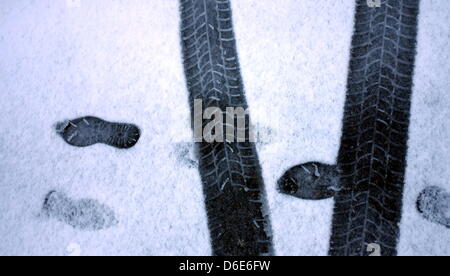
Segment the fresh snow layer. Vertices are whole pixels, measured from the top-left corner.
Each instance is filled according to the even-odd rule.
[[[181,52],[179,39],[178,2],[165,0],[139,1],[81,1],[80,7],[72,7],[64,1],[45,0],[33,1],[5,0],[0,7],[0,43],[1,55],[0,89],[2,96],[0,107],[1,144],[0,175],[0,255],[22,255],[37,254],[64,255],[70,253],[74,244],[79,246],[82,255],[206,255],[211,253],[202,192],[198,172],[176,161],[176,144],[191,139],[188,99],[181,60]],[[65,143],[53,130],[55,122],[92,114],[106,120],[133,123],[141,127],[142,135],[137,145],[129,150],[120,150],[100,144],[86,148],[75,148]],[[119,223],[114,227],[96,232],[79,231],[56,220],[48,219],[41,214],[44,197],[51,190],[57,190],[74,199],[92,198],[114,210]]]
[[[179,9],[177,0],[88,1],[84,0],[2,0],[0,6],[0,127],[0,255],[210,255],[211,251],[201,184],[197,170],[188,154],[192,137],[187,93],[182,65],[179,32]],[[339,148],[348,64],[353,24],[354,2],[349,0],[232,0],[234,23],[243,77],[253,122],[265,136],[258,148],[270,208],[276,255],[327,255],[334,200],[305,201],[276,192],[276,182],[287,169],[300,163],[315,161],[334,164]],[[408,162],[399,253],[403,255],[450,255],[450,231],[423,219],[415,209],[415,199],[424,187],[437,184],[450,191],[449,142],[449,67],[450,2],[446,0],[422,0]],[[120,150],[100,144],[85,149],[68,146],[54,131],[56,122],[92,114],[108,121],[134,123],[142,129],[142,135],[137,145],[129,150]],[[112,209],[118,222],[114,227],[95,232],[78,230],[44,215],[42,209],[44,198],[50,190],[57,190],[76,200],[90,198]]]
[[[430,186],[438,186],[450,193],[450,163],[447,159],[450,155],[450,99],[448,95],[450,90],[450,1],[444,0],[422,0],[420,9],[418,43],[413,93],[412,110],[409,139],[408,165],[403,203],[404,204],[402,221],[400,225],[399,255],[450,255],[450,230],[440,225],[432,223],[424,219],[417,211],[415,207],[417,197],[424,188]]]
[[[276,1],[246,0],[244,1],[232,1],[236,36],[244,82],[252,120],[255,125],[270,128],[272,133],[271,143],[260,147],[259,154],[270,207],[276,255],[326,255],[328,250],[333,204],[333,199],[319,201],[306,201],[280,194],[276,189],[276,181],[292,166],[311,161],[318,161],[329,164],[335,164],[339,148],[348,64],[353,26],[354,2],[346,0],[335,1],[293,0]]]

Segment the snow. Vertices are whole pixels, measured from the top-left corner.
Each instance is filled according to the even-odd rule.
[[[68,255],[74,252],[83,255],[207,255],[211,254],[201,183],[188,151],[192,137],[187,93],[181,60],[178,0],[139,0],[121,1],[99,0],[0,0],[0,127],[0,255]],[[233,0],[232,5],[241,67],[252,119],[269,137],[258,149],[267,191],[277,255],[326,255],[329,241],[333,200],[305,201],[279,194],[276,190],[276,181],[290,167],[310,160],[334,164],[339,146],[349,53],[353,24],[354,2],[349,0],[282,0]],[[415,198],[425,186],[438,185],[449,190],[450,167],[445,158],[450,155],[448,137],[450,133],[448,92],[450,87],[449,44],[450,1],[445,0],[422,0],[418,49],[403,216],[399,249],[401,255],[450,255],[450,231],[421,218],[415,209]],[[55,122],[92,114],[105,120],[134,123],[142,129],[142,135],[138,144],[130,150],[119,150],[101,144],[86,148],[75,148],[67,145],[54,131]],[[114,210],[117,225],[100,231],[82,231],[42,214],[43,199],[52,190],[56,190],[75,200],[92,199]]]
[[[4,129],[1,133],[0,186],[1,241],[0,254],[17,255],[66,255],[72,244],[79,244],[82,255],[206,255],[211,254],[200,180],[196,170],[180,165],[173,156],[177,143],[191,140],[188,100],[182,67],[178,28],[178,1],[82,1],[79,8],[67,6],[65,1],[9,1],[3,1],[0,7],[1,59],[0,89],[2,93],[0,124]],[[142,129],[142,136],[138,144],[130,150],[122,151],[101,144],[82,149],[69,146],[54,131],[54,124],[60,121],[87,115],[95,115],[106,120],[135,123]],[[56,220],[49,220],[40,215],[45,195],[52,190],[57,190],[76,200],[91,198],[113,209],[119,222],[117,226],[97,232],[78,231]]]
[[[271,213],[275,250],[277,255],[326,255],[328,250],[333,204],[333,200],[315,201],[306,201],[280,194],[276,190],[276,183],[286,170],[296,165],[312,161],[334,164],[339,149],[349,53],[353,26],[354,2],[345,0],[337,1],[308,1],[286,0],[275,5],[269,4],[270,1],[247,0],[245,1],[233,1],[233,6],[236,36],[244,82],[251,115],[254,124],[270,127],[273,134],[272,143],[261,148],[259,152]]]
[[[431,223],[420,216],[414,207],[418,195],[427,186],[438,186],[450,193],[450,163],[447,159],[450,154],[450,146],[449,142],[450,132],[450,112],[449,108],[450,102],[448,95],[450,88],[450,24],[450,2],[443,0],[421,0],[421,14],[419,18],[418,53],[416,58],[415,83],[413,94],[408,161],[405,190],[403,203],[404,207],[403,219],[401,223],[401,236],[399,246],[399,253],[403,255],[450,255],[450,230],[440,225]]]

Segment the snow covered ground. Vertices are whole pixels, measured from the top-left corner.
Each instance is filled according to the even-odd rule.
[[[211,252],[199,174],[182,151],[190,148],[191,134],[187,93],[181,60],[178,0],[138,0],[122,1],[100,0],[0,0],[0,131],[0,255],[67,255],[74,252],[83,255],[207,255]],[[258,148],[270,207],[276,255],[326,255],[329,241],[333,201],[304,201],[278,194],[275,183],[284,171],[294,165],[308,161],[335,162],[339,145],[355,2],[349,0],[232,0],[234,21],[242,72],[253,123],[272,135]],[[419,22],[419,40],[410,136],[410,145],[399,251],[400,255],[450,255],[450,230],[423,220],[415,209],[415,200],[419,192],[428,185],[439,185],[450,191],[450,166],[446,159],[450,154],[449,99],[447,95],[450,88],[450,2],[446,0],[422,0]],[[92,114],[106,120],[134,123],[142,129],[141,139],[134,148],[124,151],[101,145],[80,149],[67,145],[54,131],[55,122]],[[58,190],[75,199],[92,198],[108,206],[114,211],[119,223],[111,228],[95,232],[80,231],[43,215],[41,211],[45,195],[52,190]]]

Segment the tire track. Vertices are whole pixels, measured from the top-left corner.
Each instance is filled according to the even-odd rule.
[[[264,186],[255,145],[246,138],[245,142],[236,142],[214,143],[202,142],[196,143],[199,157],[199,170],[202,181],[208,218],[208,222],[214,255],[266,255],[272,253],[272,247],[270,225],[267,213]],[[199,99],[203,101],[203,111],[209,107],[219,107],[223,112],[228,107],[240,107],[247,109],[246,101],[239,67],[231,16],[231,9],[229,0],[180,0],[181,6],[181,31],[185,73],[188,87],[192,121],[194,121],[194,100]],[[249,130],[250,120],[246,119],[246,134]],[[203,128],[209,122],[203,121]]]
[[[357,0],[354,34],[353,38],[344,117],[343,132],[338,160],[338,165],[341,172],[340,180],[342,188],[335,196],[334,213],[329,255],[368,255],[369,244],[379,244],[382,255],[396,255],[402,204],[410,111],[417,30],[417,20],[419,9],[419,0],[382,0],[380,8],[370,8],[365,0]]]

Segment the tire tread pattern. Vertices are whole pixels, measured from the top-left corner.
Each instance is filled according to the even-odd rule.
[[[419,0],[382,0],[380,8],[369,8],[366,0],[357,0],[354,32],[352,44],[344,117],[343,132],[338,160],[342,189],[336,195],[329,255],[368,255],[367,249],[369,244],[376,243],[381,245],[381,255],[396,255],[401,215],[407,149],[408,131],[413,80],[413,73],[416,50],[417,22],[419,10]]]
[[[267,213],[264,187],[258,158],[254,144],[246,140],[246,142],[207,143],[207,142],[196,143],[199,155],[199,169],[203,185],[211,239],[214,255],[269,255],[272,251],[272,245],[269,219]],[[181,30],[184,65],[191,109],[191,119],[194,120],[194,100],[199,99],[203,100],[203,109],[210,107],[218,107],[225,111],[227,107],[238,107],[247,108],[239,65],[232,24],[230,0],[181,0]],[[247,133],[250,124],[248,119],[246,125]],[[209,123],[204,121],[203,126]]]

